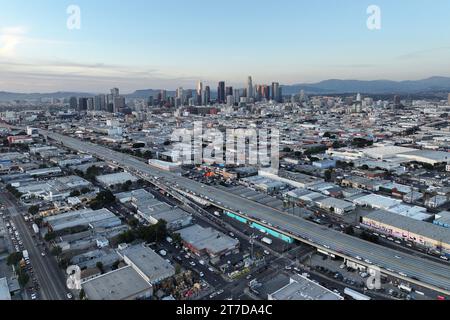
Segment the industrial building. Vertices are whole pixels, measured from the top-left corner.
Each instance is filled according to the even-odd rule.
[[[121,269],[116,270],[87,281],[81,285],[88,300],[99,301],[107,300],[108,301],[135,300],[139,300],[150,299],[153,293],[152,285],[143,279],[130,265]]]
[[[143,245],[134,245],[136,246],[129,247],[123,250],[117,250],[118,254],[123,258],[125,263],[132,267],[144,280],[153,285],[159,283],[162,281],[175,275],[175,269],[169,262],[165,260],[151,249]]]
[[[85,209],[77,211],[74,211],[45,218],[44,217],[44,221],[53,232],[56,232],[71,228],[83,226],[93,228],[99,227],[108,228],[116,227],[121,225],[121,220],[109,210],[105,208],[95,211],[91,209]]]
[[[109,174],[96,177],[96,180],[104,186],[109,188],[112,187],[123,184],[129,181],[133,183],[138,181],[138,178],[137,178],[133,175],[127,172],[121,172],[119,173]]]
[[[172,207],[166,203],[158,200],[151,194],[143,189],[117,194],[116,196],[119,201],[124,204],[130,203],[135,208],[138,215],[150,224],[156,224],[163,219],[167,224],[167,228],[171,230],[177,230],[189,226],[192,222],[192,216],[188,213],[181,209]]]
[[[238,249],[240,244],[239,241],[211,228],[204,228],[198,225],[193,225],[193,226],[183,229],[178,232],[183,240],[185,246],[194,253],[199,256],[207,255],[211,258],[221,257]]]
[[[0,278],[0,301],[7,301],[11,300],[11,297],[9,288],[7,278]]]
[[[334,301],[345,300],[341,296],[326,288],[320,285],[315,283],[307,278],[300,275],[295,275],[290,278],[290,283],[275,292],[268,295],[268,300],[291,301],[295,300],[318,301],[316,300]]]
[[[434,224],[416,220],[411,218],[395,214],[382,210],[377,211],[373,212],[362,218],[362,225],[370,229],[375,230],[384,234],[389,235],[419,244],[419,245],[440,251],[441,249],[450,254],[450,229],[444,228]]]

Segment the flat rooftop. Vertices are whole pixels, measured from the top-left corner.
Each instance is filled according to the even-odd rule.
[[[445,243],[450,244],[450,229],[440,227],[434,224],[421,221],[382,210],[374,211],[363,218],[367,219],[371,219],[378,222],[395,227],[402,230],[407,230],[408,232],[423,236],[424,237]]]
[[[81,285],[86,295],[89,300],[97,301],[108,300],[112,301],[129,300],[134,299],[134,297],[147,291],[152,290],[152,286],[141,277],[131,266],[128,266],[103,275],[88,281]]]
[[[321,286],[304,277],[299,275],[294,275],[291,279],[289,284],[274,293],[270,295],[269,299],[274,300],[288,301],[297,300],[305,300],[309,301],[314,300],[319,300],[334,301],[343,300],[342,297],[324,287]]]
[[[139,273],[145,275],[150,283],[156,283],[175,274],[175,268],[168,262],[151,249],[142,245],[136,245],[126,249],[122,251],[117,252],[126,259],[130,260]]]

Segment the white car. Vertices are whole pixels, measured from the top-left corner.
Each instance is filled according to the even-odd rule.
[[[68,299],[73,299],[73,295],[71,293],[67,293],[67,295],[66,295]]]

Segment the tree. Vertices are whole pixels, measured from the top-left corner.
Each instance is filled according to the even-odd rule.
[[[59,257],[62,253],[62,248],[58,246],[56,246],[52,248],[51,253],[54,256]]]
[[[174,243],[179,245],[182,244],[182,240],[183,241],[179,233],[175,233],[173,234],[172,235],[172,239]]]
[[[7,257],[7,265],[10,266],[14,266],[18,265],[21,260],[23,259],[23,255],[22,252],[15,252],[11,254]]]
[[[104,268],[104,267],[103,263],[99,261],[99,262],[96,263],[96,266],[101,272],[103,274],[105,273]]]
[[[332,179],[332,172],[334,171],[330,170],[326,170],[324,174],[325,176],[326,181],[331,181]]]
[[[26,286],[28,283],[30,279],[29,275],[22,269],[19,268],[18,271],[18,281],[20,285],[22,288]]]
[[[56,239],[56,233],[52,232],[48,232],[44,237],[44,240],[48,242],[52,241],[52,240]]]
[[[74,192],[73,190],[70,194],[70,197],[79,197],[81,195],[80,191],[76,190]]]
[[[28,210],[28,213],[34,216],[35,215],[39,213],[39,206],[33,205],[35,206],[31,206]]]
[[[86,299],[86,295],[84,289],[81,289],[79,294],[79,298],[80,300],[84,300]]]

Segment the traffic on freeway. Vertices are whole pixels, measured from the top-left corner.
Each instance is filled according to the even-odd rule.
[[[377,266],[386,273],[417,284],[427,286],[431,289],[450,294],[450,270],[448,266],[386,248],[315,224],[300,218],[288,215],[283,212],[224,191],[194,181],[171,173],[156,169],[137,159],[120,153],[107,148],[62,135],[41,130],[41,134],[75,150],[91,154],[99,158],[122,167],[127,170],[145,176],[150,181],[154,180],[176,189],[185,191],[195,196],[200,197],[221,208],[252,219],[303,242],[316,247],[327,250],[343,257],[352,259],[356,262],[368,266]]]

